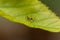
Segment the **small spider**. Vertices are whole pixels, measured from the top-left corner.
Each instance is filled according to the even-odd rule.
[[[33,22],[34,21],[32,17],[27,16],[27,20],[31,22]]]

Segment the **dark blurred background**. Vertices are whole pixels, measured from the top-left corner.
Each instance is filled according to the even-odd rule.
[[[0,17],[0,40],[60,40],[60,33],[56,33],[50,32],[40,29],[38,29],[30,28],[22,24],[16,23],[14,23],[2,17]],[[49,7],[52,11],[56,12],[57,16],[59,16],[60,14],[59,15],[60,11],[60,0],[41,0],[42,2],[48,6],[49,6]]]
[[[53,11],[59,16],[60,16],[60,0],[40,0],[45,4]]]

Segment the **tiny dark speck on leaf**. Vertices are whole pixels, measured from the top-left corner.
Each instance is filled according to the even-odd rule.
[[[31,22],[33,22],[34,21],[32,17],[28,17],[27,15],[27,20]]]

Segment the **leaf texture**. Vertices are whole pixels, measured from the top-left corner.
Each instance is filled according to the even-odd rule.
[[[8,0],[10,1],[6,0],[0,0],[0,16],[5,17],[5,18],[11,20],[9,21],[21,23],[30,27],[34,28],[38,28],[52,32],[60,32],[60,21],[59,17],[56,16],[55,13],[50,10],[49,9],[47,6],[40,1],[36,0]]]

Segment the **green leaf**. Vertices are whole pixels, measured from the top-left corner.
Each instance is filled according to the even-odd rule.
[[[50,10],[49,9],[47,6],[40,1],[36,0],[0,0],[0,16],[6,17],[4,18],[11,20],[9,21],[21,23],[30,27],[34,28],[38,28],[52,32],[60,32],[60,20],[55,14],[55,13]]]

